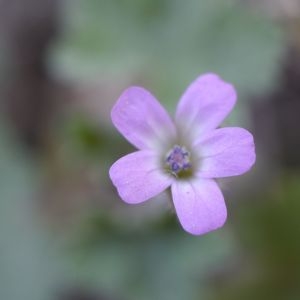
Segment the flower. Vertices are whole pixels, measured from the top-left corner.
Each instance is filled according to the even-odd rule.
[[[194,235],[203,234],[224,226],[227,216],[227,211],[222,193],[214,179],[224,177],[240,175],[249,170],[255,162],[255,153],[253,137],[246,129],[235,127],[217,128],[234,107],[236,100],[236,92],[233,86],[214,74],[205,74],[195,79],[183,94],[178,104],[174,121],[150,92],[140,87],[130,87],[123,92],[113,108],[111,114],[113,124],[125,138],[139,150],[121,158],[112,165],[109,172],[111,180],[117,189],[120,197],[129,204],[135,204],[143,202],[170,188],[174,206],[179,220],[184,230]]]

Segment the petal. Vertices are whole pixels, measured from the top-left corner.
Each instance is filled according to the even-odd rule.
[[[254,143],[252,134],[243,128],[233,127],[227,127],[214,130],[205,136],[195,144],[194,149],[201,157],[199,162],[200,168],[198,174],[198,176],[209,178],[213,178],[233,176],[239,175],[248,171],[253,165],[256,159]]]
[[[154,152],[147,150],[142,150],[130,154],[123,157],[114,163],[108,172],[113,183],[116,187],[121,198],[126,202],[131,204],[135,204],[143,202],[159,194],[171,185],[173,179],[162,171],[159,167],[159,157]]]
[[[223,226],[227,217],[227,212],[226,207],[222,193],[214,180],[208,179],[202,179],[196,178],[191,181],[177,181],[172,184],[172,193],[175,209],[180,222],[183,228],[188,232],[195,235],[198,235],[207,233]]]
[[[175,127],[171,119],[165,110],[150,92],[140,87],[130,87],[124,91],[113,108],[111,114],[112,122],[123,136],[130,142],[139,149],[149,149],[158,147],[171,139],[174,139],[175,133]]]
[[[182,96],[179,102],[176,113],[176,122],[182,131],[181,133],[185,138],[188,133],[190,139],[193,140],[204,132],[207,132],[219,126],[232,109],[236,101],[236,92],[234,88],[231,84],[224,82],[221,78],[214,74],[206,74],[197,78],[187,89]]]

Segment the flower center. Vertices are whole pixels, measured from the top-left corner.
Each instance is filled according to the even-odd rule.
[[[190,154],[185,147],[177,145],[176,145],[167,153],[165,161],[167,169],[170,172],[177,177],[185,177],[185,176],[190,174],[191,168],[192,167],[190,158]]]

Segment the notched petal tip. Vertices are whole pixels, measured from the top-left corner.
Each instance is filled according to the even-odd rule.
[[[118,160],[110,167],[109,172],[109,176],[112,182],[114,187],[116,188],[118,195],[125,203],[130,204],[135,204],[135,203],[132,198],[131,200],[130,194],[128,195],[125,193],[123,193],[123,189],[121,183],[120,185],[119,172],[120,172],[119,167],[119,160]]]
[[[204,228],[195,226],[196,227],[191,227],[183,226],[181,223],[182,228],[188,233],[192,235],[197,236],[204,235],[217,230],[223,227],[225,224],[227,220],[227,214],[226,214],[221,221],[217,224],[213,226]]]
[[[131,100],[136,98],[141,99],[141,95],[145,95],[149,94],[152,96],[149,91],[141,87],[137,86],[130,86],[123,91],[116,102],[113,106],[111,110],[111,118],[112,122],[119,131],[119,127],[122,127],[122,124],[120,124],[120,117],[122,113],[126,113],[126,108],[128,104],[129,104]]]
[[[201,162],[198,173],[197,171],[198,176],[205,178],[215,178],[235,176],[242,175],[251,169],[255,163],[256,160],[255,147],[253,136],[250,132],[245,129],[237,127],[226,127],[214,130],[205,135],[194,144],[194,149],[201,155]]]
[[[237,95],[236,91],[233,85],[225,81],[218,75],[212,73],[208,73],[198,77],[198,78],[191,83],[183,94],[178,104],[176,112],[176,122],[179,126],[182,132],[191,136],[190,139],[192,140],[200,136],[200,135],[218,127],[222,123],[225,118],[231,111],[236,103]]]
[[[195,236],[205,235],[206,234],[217,230],[223,227],[225,224],[227,220],[227,210],[224,210],[221,215],[218,216],[218,222],[205,226],[205,227],[197,225],[191,226],[184,224],[181,223],[182,228],[188,233]]]
[[[224,104],[230,106],[230,110],[233,108],[237,100],[237,91],[235,87],[232,83],[229,82],[224,80],[220,75],[213,73],[205,73],[207,74],[200,75],[194,82],[202,86],[207,86],[211,91],[211,96],[213,96],[213,92],[214,88],[217,90],[221,90],[223,94],[223,99],[226,100]],[[212,101],[214,100],[213,98]]]
[[[213,180],[207,179],[201,179],[199,178],[192,181],[182,182],[177,182],[172,185],[172,193],[174,205],[179,221],[185,231],[193,235],[201,235],[217,229],[223,226],[226,221],[227,215],[227,211],[223,196],[218,186]]]
[[[129,204],[138,204],[155,197],[171,185],[173,179],[171,177],[164,174],[157,165],[156,161],[157,161],[156,153],[144,150],[132,153],[125,156],[116,161],[111,167],[109,171],[109,175],[114,185],[117,189],[119,195],[123,201]]]
[[[170,117],[166,111],[151,93],[142,87],[135,86],[131,86],[123,92],[112,109],[111,114],[111,118],[113,123],[120,133],[132,144],[139,149],[155,149],[169,137],[173,137],[175,134],[175,127]]]

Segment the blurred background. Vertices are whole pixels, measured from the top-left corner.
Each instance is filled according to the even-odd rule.
[[[0,0],[0,299],[11,300],[153,300],[171,300],[300,299],[300,87],[300,0],[192,0],[188,1],[172,0]],[[164,195],[138,206],[125,205],[118,197],[108,177],[108,169],[113,162],[133,149],[117,132],[110,122],[110,110],[123,89],[132,84],[146,86],[173,113],[179,97],[189,83],[200,74],[214,71],[237,87],[239,98],[235,109],[225,124],[245,127],[254,133],[257,150],[257,163],[250,172],[240,177],[220,181],[228,207],[228,221],[222,229],[200,237],[190,236],[182,230]]]

